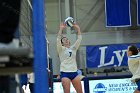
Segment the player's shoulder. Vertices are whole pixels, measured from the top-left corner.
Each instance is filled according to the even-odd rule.
[[[128,58],[140,58],[140,55],[131,55],[133,56],[129,56]]]
[[[128,57],[128,61],[136,61],[140,60],[140,55],[133,55]]]

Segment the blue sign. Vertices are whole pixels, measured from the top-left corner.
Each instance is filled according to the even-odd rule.
[[[106,26],[109,27],[120,27],[131,26],[131,22],[130,9],[130,0],[105,0],[105,7],[106,21]]]
[[[127,52],[126,54],[127,48],[130,44],[113,44],[111,45],[103,45],[91,46],[87,46],[86,49],[86,58],[87,68],[94,68],[98,67],[111,66],[125,66],[129,65],[127,63]],[[135,45],[140,48],[140,44],[133,44]]]
[[[96,80],[89,80],[89,93],[133,93],[134,91],[137,87],[136,83],[131,82],[130,79],[131,78],[123,78],[119,79],[110,79]]]

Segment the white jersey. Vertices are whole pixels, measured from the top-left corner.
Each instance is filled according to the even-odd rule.
[[[57,49],[59,56],[61,64],[60,65],[60,71],[63,72],[76,72],[77,71],[76,56],[77,49],[79,48],[82,38],[82,36],[80,35],[78,35],[78,38],[74,44],[68,48],[63,46],[62,47],[61,40],[61,36],[58,36],[57,39]]]
[[[131,79],[134,83],[135,81],[135,79],[140,79],[140,55],[131,55],[133,56],[129,56],[128,59],[128,63],[129,69],[133,76],[132,77]]]

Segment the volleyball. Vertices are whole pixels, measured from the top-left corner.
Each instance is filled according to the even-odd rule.
[[[74,23],[74,19],[71,17],[67,17],[64,22],[68,27],[73,27]]]

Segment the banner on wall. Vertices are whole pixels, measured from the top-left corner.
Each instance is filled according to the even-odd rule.
[[[87,46],[86,49],[86,62],[87,68],[95,68],[99,67],[112,66],[125,66],[129,65],[127,63],[127,52],[126,54],[127,48],[130,44],[113,44],[111,45],[103,45],[91,46]],[[140,44],[135,44],[136,46],[140,48]]]
[[[105,9],[106,23],[106,27],[122,27],[131,26],[131,22],[130,7],[130,0],[105,0]]]
[[[131,82],[130,79],[131,78],[127,78],[123,79],[111,79],[97,80],[89,80],[89,89],[90,93],[133,93],[134,91],[137,87],[137,85],[136,84]]]
[[[137,0],[137,25],[140,26],[140,0]]]

